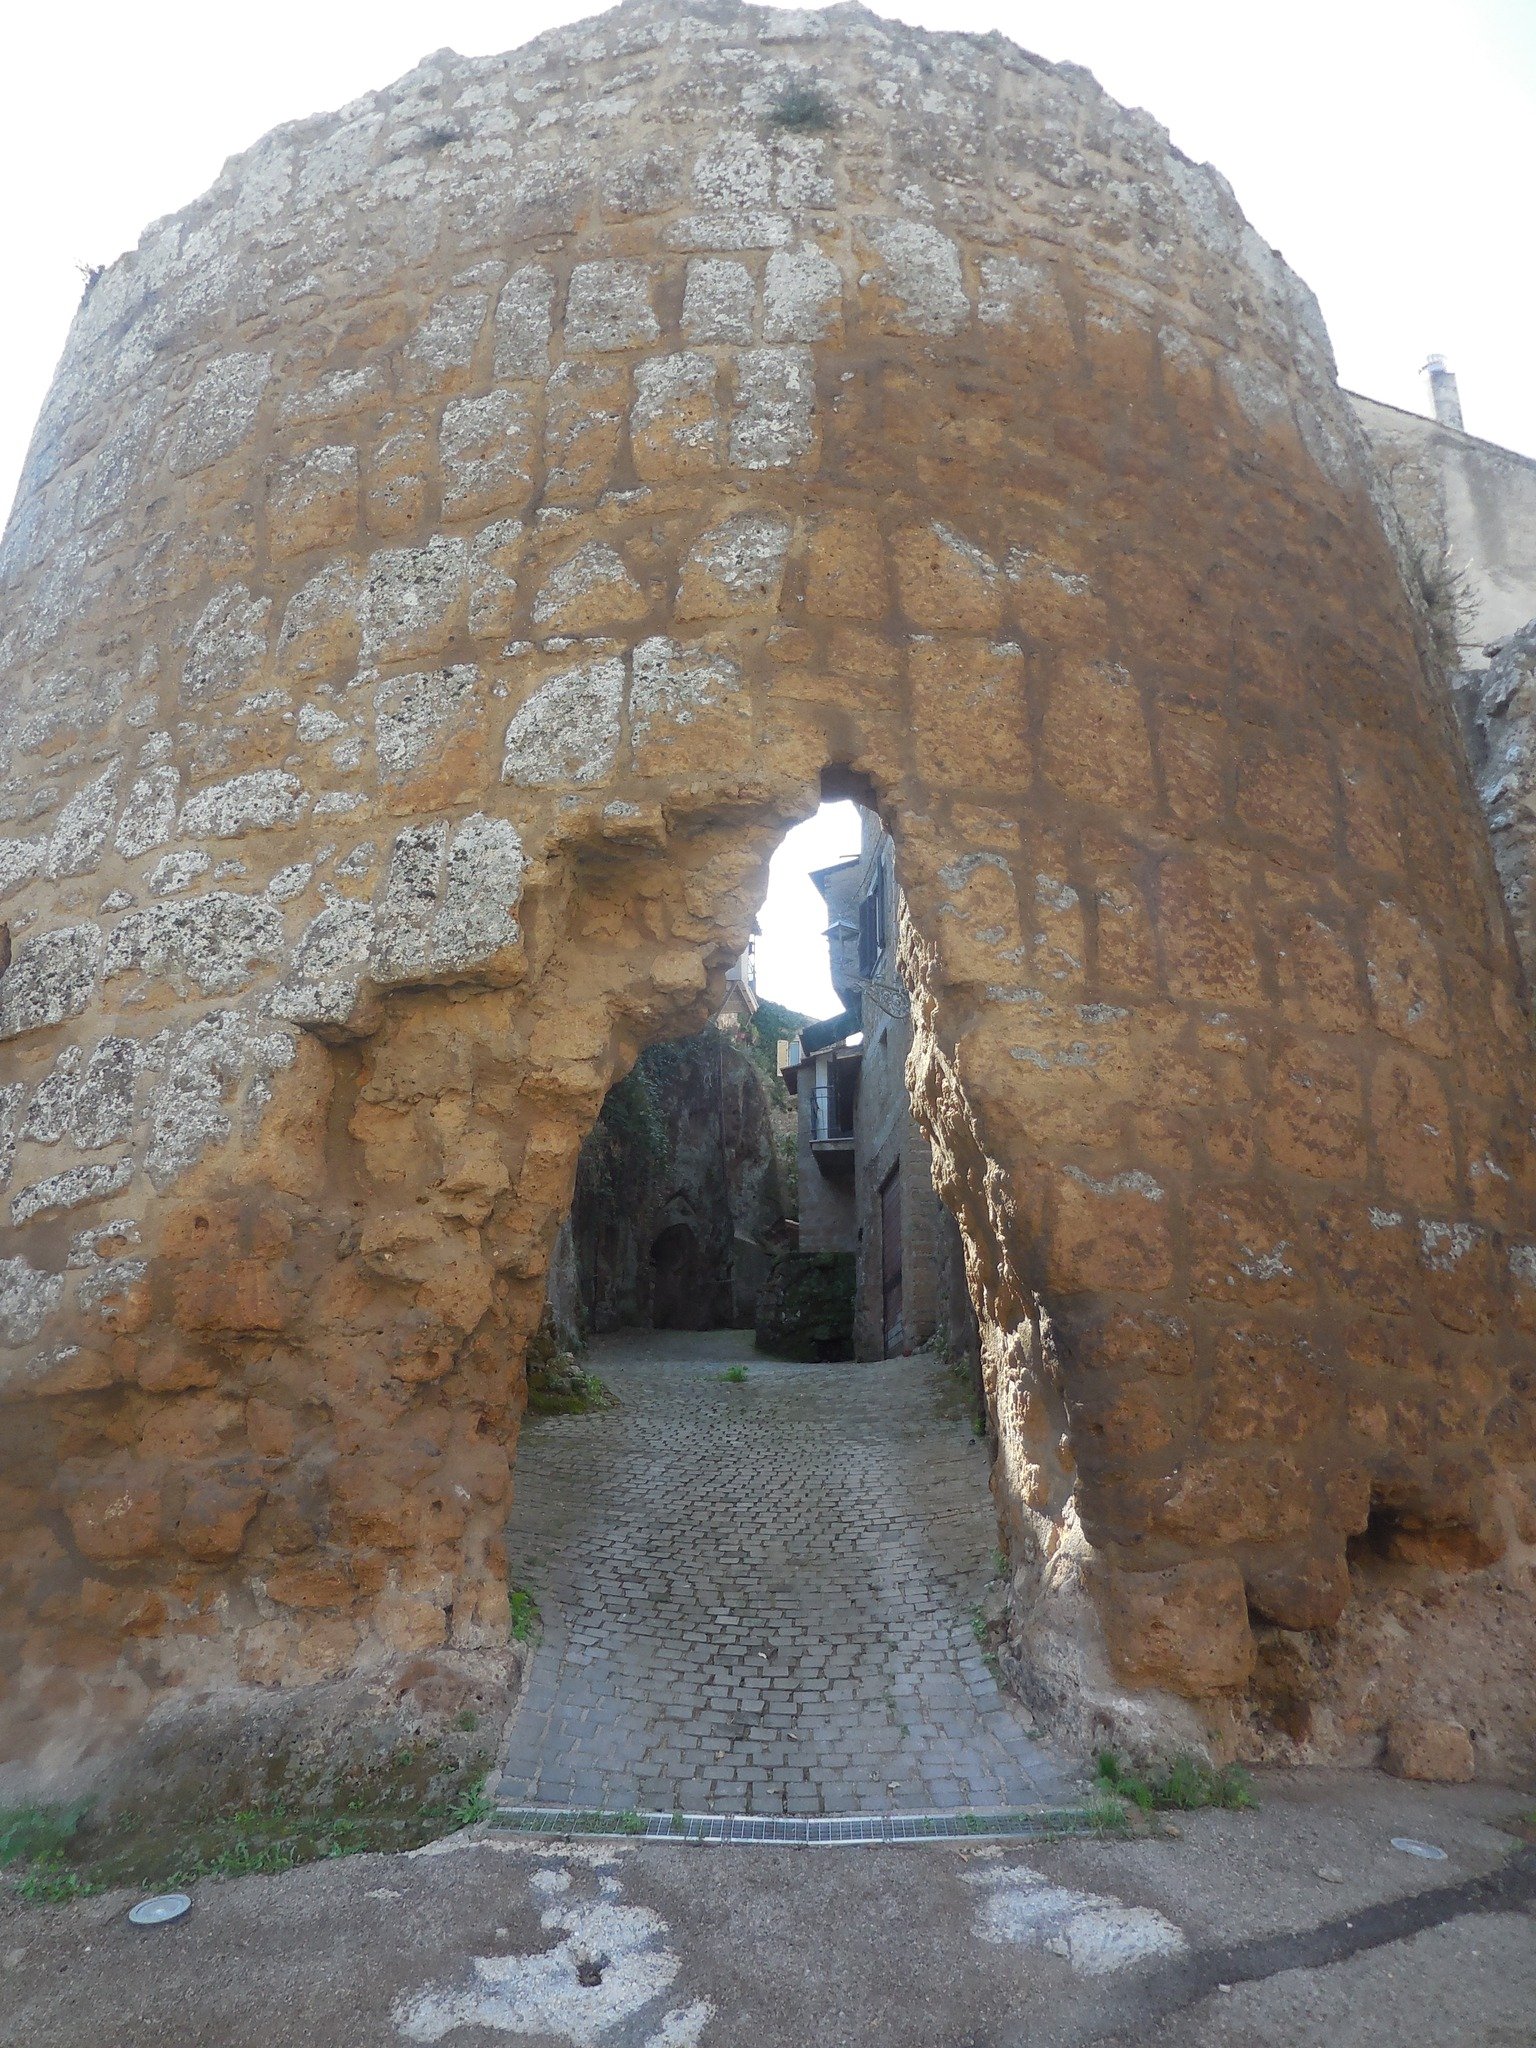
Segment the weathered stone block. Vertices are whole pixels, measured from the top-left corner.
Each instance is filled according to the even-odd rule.
[[[157,1463],[138,1462],[120,1457],[95,1469],[66,1475],[64,1507],[76,1545],[83,1556],[99,1562],[117,1564],[157,1555],[164,1549],[164,1469]]]
[[[996,563],[956,530],[937,522],[905,526],[894,536],[892,548],[899,601],[906,616],[916,629],[986,632],[1001,624],[1003,586]]]
[[[1205,1418],[1206,1431],[1218,1443],[1239,1443],[1257,1439],[1290,1445],[1331,1420],[1336,1403],[1328,1367],[1312,1338],[1289,1327],[1246,1322],[1217,1328],[1213,1338],[1211,1388]]]
[[[1343,1547],[1336,1542],[1327,1548],[1258,1553],[1246,1566],[1244,1574],[1249,1609],[1253,1615],[1288,1630],[1329,1629],[1337,1625],[1350,1599],[1350,1575]]]
[[[1118,1289],[1152,1293],[1167,1285],[1174,1272],[1166,1190],[1147,1173],[1130,1169],[1100,1180],[1084,1170],[1068,1166],[1056,1181],[1054,1224],[1050,1240],[1049,1269],[1052,1283],[1066,1292]]]
[[[1188,1221],[1192,1263],[1191,1283],[1195,1293],[1252,1307],[1279,1300],[1303,1301],[1312,1293],[1299,1251],[1301,1236],[1295,1216],[1281,1191],[1269,1184],[1252,1183],[1200,1190],[1190,1202]]]
[[[1158,914],[1163,936],[1169,991],[1175,996],[1258,1007],[1263,1001],[1261,969],[1248,904],[1248,879],[1236,862],[1191,855],[1170,857],[1161,864],[1158,880]]]
[[[1202,1698],[1240,1689],[1253,1670],[1254,1646],[1248,1623],[1242,1575],[1235,1563],[1216,1561],[1181,1564],[1160,1571],[1134,1572],[1096,1562],[1087,1579],[1099,1610],[1112,1663],[1119,1676],[1132,1684],[1164,1687],[1189,1697]]]
[[[1333,780],[1327,755],[1318,741],[1290,731],[1252,736],[1238,764],[1237,809],[1239,817],[1256,831],[1276,836],[1318,854],[1331,848],[1336,830],[1336,808]]]
[[[851,510],[828,514],[812,525],[807,551],[806,576],[806,608],[812,615],[837,619],[878,620],[884,617],[888,604],[886,564],[878,527],[870,513]]]
[[[181,1268],[172,1282],[173,1316],[178,1328],[198,1333],[282,1331],[296,1309],[269,1262],[251,1259],[190,1264]]]
[[[710,356],[696,352],[682,352],[644,360],[635,366],[635,398],[629,416],[630,443],[637,475],[649,483],[705,474],[720,467],[724,458],[723,428],[718,399],[716,363]]]
[[[1460,1722],[1417,1716],[1398,1717],[1388,1727],[1384,1762],[1388,1771],[1401,1778],[1438,1783],[1467,1783],[1476,1776],[1476,1760],[1471,1734]]]
[[[1369,1082],[1369,1110],[1379,1167],[1388,1191],[1393,1197],[1434,1209],[1452,1207],[1456,1199],[1456,1161],[1450,1109],[1440,1078],[1428,1064],[1409,1054],[1390,1051],[1379,1056]]]
[[[771,515],[742,514],[703,533],[684,562],[676,599],[676,616],[683,620],[721,618],[747,612],[777,610],[791,532],[789,522]]]
[[[623,365],[598,361],[567,360],[551,376],[546,389],[545,436],[546,496],[559,503],[595,498],[605,486],[617,454],[623,425],[630,406],[630,379]]]
[[[1265,1142],[1271,1159],[1278,1167],[1328,1181],[1347,1182],[1364,1174],[1366,1163],[1364,1096],[1358,1065],[1352,1056],[1320,1040],[1288,1042],[1280,1048],[1271,1064],[1264,1118]]]
[[[1046,777],[1066,794],[1133,813],[1151,811],[1155,796],[1151,747],[1140,695],[1128,671],[1116,663],[1098,662],[1061,674],[1047,694],[1042,731],[1041,770]]]
[[[1023,656],[1016,645],[967,639],[915,640],[909,644],[908,669],[912,692],[913,739],[918,773],[925,781],[963,791],[1017,781],[1029,774],[1031,749]],[[978,759],[966,736],[983,725],[990,733],[985,759]]]
[[[345,546],[353,538],[359,511],[359,468],[356,448],[332,445],[313,450],[278,471],[269,483],[267,501],[268,547],[275,558],[284,559],[324,545]]]
[[[1322,1205],[1314,1212],[1313,1223],[1318,1260],[1328,1285],[1339,1294],[1386,1314],[1407,1314],[1416,1296],[1413,1235],[1409,1220],[1402,1212],[1362,1201],[1336,1199]]]
[[[1278,1543],[1310,1534],[1314,1507],[1299,1461],[1261,1448],[1247,1455],[1197,1455],[1187,1457],[1165,1483],[1163,1500],[1152,1520],[1157,1533],[1197,1551],[1238,1545]]]
[[[187,1555],[201,1562],[223,1562],[239,1554],[249,1525],[265,1497],[262,1484],[237,1472],[215,1472],[195,1481],[189,1488],[175,1525],[176,1538]]]

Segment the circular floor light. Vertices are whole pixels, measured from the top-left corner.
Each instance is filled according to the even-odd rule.
[[[190,1897],[182,1892],[153,1896],[139,1902],[129,1911],[128,1918],[134,1925],[147,1926],[162,1925],[179,1919],[189,1911],[191,1903]]]

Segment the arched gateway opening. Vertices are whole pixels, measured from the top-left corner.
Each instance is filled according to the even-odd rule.
[[[837,1815],[1004,1810],[1071,1797],[1069,1778],[987,1660],[1000,1641],[1004,1601],[984,1399],[971,1384],[976,1347],[958,1232],[935,1196],[930,1151],[912,1117],[904,1075],[911,1020],[895,952],[900,917],[893,844],[873,814],[846,803],[824,807],[780,847],[759,936],[731,973],[724,1007],[701,1033],[649,1047],[610,1092],[577,1160],[575,1201],[552,1258],[542,1327],[533,1344],[506,1549],[515,1597],[544,1621],[498,1782],[508,1810],[739,1814],[797,1823]]]
[[[828,791],[862,794],[892,832],[905,899],[914,1104],[965,1248],[1013,1580],[1013,1636],[1037,1709],[1070,1735],[1352,1758],[1455,1668],[1496,1768],[1529,1749],[1530,1708],[1506,1661],[1531,1609],[1488,1565],[1532,1527],[1523,1331],[1534,1323],[1526,1019],[1483,830],[1310,295],[1244,223],[1226,187],[1087,80],[1009,48],[837,14],[809,42],[749,8],[636,5],[498,60],[439,56],[367,103],[268,138],[88,289],[41,424],[3,555],[10,963],[0,980],[9,1241],[3,1256],[5,1753],[62,1762],[159,1698],[224,1683],[271,1687],[506,1635],[505,1522],[530,1338],[585,1132],[642,1046],[703,1027],[746,940],[772,843]]]

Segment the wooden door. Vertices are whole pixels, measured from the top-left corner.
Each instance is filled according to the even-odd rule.
[[[885,1356],[893,1356],[903,1346],[902,1257],[902,1213],[900,1167],[891,1172],[880,1188],[882,1315],[882,1351]]]

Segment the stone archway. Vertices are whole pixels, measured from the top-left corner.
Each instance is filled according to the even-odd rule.
[[[1222,185],[1092,84],[993,39],[926,35],[854,11],[786,18],[710,0],[630,7],[494,60],[435,57],[387,92],[269,137],[88,289],[36,439],[2,559],[12,819],[0,851],[14,951],[0,986],[13,1238],[0,1269],[6,1431],[6,1753],[64,1755],[171,1688],[296,1682],[434,1645],[504,1638],[503,1519],[530,1332],[584,1129],[642,1044],[701,1025],[751,924],[772,843],[833,775],[870,796],[897,837],[915,1012],[914,1097],[965,1245],[1000,1453],[993,1481],[1014,1557],[1022,1679],[1070,1733],[1364,1755],[1389,1710],[1470,1687],[1494,1768],[1531,1740],[1507,1644],[1531,1638],[1525,1580],[1484,1567],[1534,1534],[1524,1341],[1536,1318],[1527,1025],[1487,845],[1313,302]],[[1372,1511],[1398,1569],[1463,1574],[1456,1609],[1346,1569]]]

